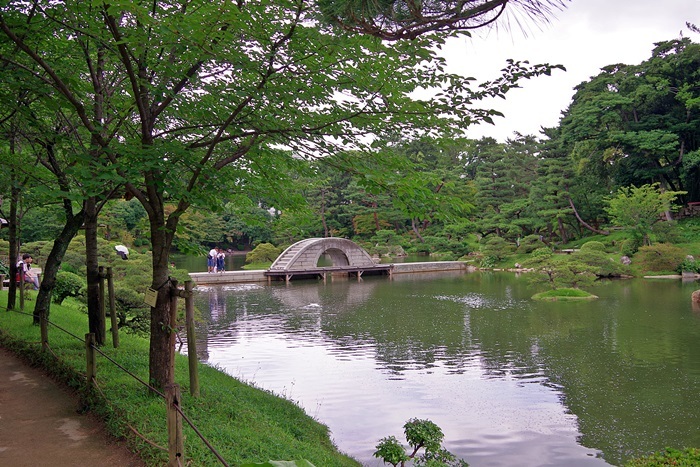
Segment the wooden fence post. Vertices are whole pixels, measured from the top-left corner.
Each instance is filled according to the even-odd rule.
[[[92,389],[93,384],[96,373],[96,364],[95,351],[96,339],[94,333],[89,333],[85,335],[86,356],[87,370],[86,368],[87,384],[89,389]]]
[[[177,328],[177,312],[178,292],[177,288],[178,280],[170,278],[171,285],[170,292],[170,320],[169,325],[170,329],[169,352],[169,358],[168,381],[171,385],[174,383],[175,361],[175,353]]]
[[[39,319],[40,321],[40,331],[42,347],[45,351],[49,349],[48,334],[48,320],[46,316],[47,310],[41,310]]]
[[[111,329],[113,344],[113,348],[118,348],[119,344],[119,340],[118,323],[116,311],[115,294],[113,275],[112,267],[107,267],[107,278],[108,288],[109,304],[111,323],[112,329]]]
[[[189,375],[190,383],[190,394],[195,397],[199,397],[200,394],[198,372],[198,365],[195,334],[194,311],[194,304],[193,289],[194,285],[193,281],[185,281],[186,326],[188,350]]]
[[[99,287],[99,313],[100,319],[98,342],[102,345],[104,345],[106,338],[106,325],[105,282],[105,278],[104,269],[103,265],[98,267]]]
[[[176,384],[171,384],[166,387],[167,422],[169,460],[168,467],[178,467],[184,465],[184,446],[182,428],[182,418],[179,410],[181,398],[180,387]]]
[[[19,292],[20,310],[24,311],[25,292],[24,277],[25,277],[23,269],[23,266],[20,266],[19,279]]]
[[[0,274],[0,290],[1,292],[4,288],[4,282],[5,276],[4,274]]]

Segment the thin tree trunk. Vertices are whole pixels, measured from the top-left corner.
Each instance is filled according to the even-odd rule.
[[[89,197],[85,203],[85,237],[87,280],[87,296],[88,316],[89,332],[94,333],[96,337],[96,342],[99,346],[104,345],[106,337],[105,325],[105,321],[101,315],[99,304],[99,279],[97,241],[97,217],[98,213],[95,197]]]
[[[417,237],[423,244],[425,241],[421,235],[418,228],[417,229],[416,223],[414,218],[412,218],[411,221],[411,225],[412,229],[416,235]]]
[[[11,187],[9,223],[9,259],[10,285],[8,293],[8,298],[7,309],[11,310],[15,309],[17,297],[17,285],[15,279],[18,271],[17,266],[17,262],[19,255],[19,224],[18,207],[20,195],[20,190],[17,184],[17,178],[14,169],[11,169]]]
[[[610,231],[602,231],[591,226],[582,219],[579,214],[571,198],[567,198],[575,216],[579,222],[582,226],[595,233],[603,235],[609,235]]]
[[[557,220],[558,229],[560,237],[563,243],[567,243],[568,241],[568,236],[562,220],[559,216]]]
[[[74,216],[71,212],[67,211],[67,221],[59,235],[54,241],[52,249],[48,257],[44,268],[42,272],[42,279],[34,310],[34,324],[39,324],[42,311],[48,319],[49,314],[51,298],[56,279],[56,275],[60,268],[61,263],[71,241],[75,236],[84,222],[84,209]],[[67,202],[68,208],[70,210],[70,202]]]
[[[176,323],[171,322],[169,274],[168,266],[169,252],[172,242],[173,236],[165,225],[163,207],[152,203],[149,214],[152,248],[153,281],[151,287],[158,292],[156,306],[151,308],[149,362],[149,381],[157,387],[162,388],[173,381],[171,361],[174,355],[174,348],[171,348],[171,333],[175,331]],[[167,225],[174,230],[175,225]]]

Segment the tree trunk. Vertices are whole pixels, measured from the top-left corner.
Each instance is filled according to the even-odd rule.
[[[415,219],[413,217],[411,220],[411,225],[412,229],[416,235],[417,237],[423,244],[425,241],[421,235],[416,225]]]
[[[85,213],[83,208],[77,215],[72,215],[72,212],[67,212],[67,221],[59,235],[54,241],[52,249],[48,257],[42,273],[42,279],[34,310],[34,324],[39,324],[42,311],[48,319],[49,314],[52,292],[55,285],[56,275],[60,268],[61,263],[71,241],[76,235],[83,223]]]
[[[177,219],[171,219],[166,226],[163,206],[156,201],[150,204],[149,217],[152,247],[153,282],[150,287],[158,292],[156,306],[151,308],[149,363],[149,376],[150,382],[159,388],[163,388],[174,380],[172,363],[175,349],[171,344],[171,335],[175,330],[176,323],[171,321],[169,271],[169,254],[174,235]]]
[[[15,279],[17,272],[17,262],[19,255],[19,224],[18,207],[20,196],[20,190],[17,184],[17,178],[13,169],[10,174],[11,182],[10,211],[8,222],[9,222],[9,258],[10,286],[8,292],[7,310],[11,310],[15,309],[17,296],[17,285]]]
[[[100,312],[99,299],[99,279],[97,241],[97,219],[98,213],[95,197],[89,197],[85,203],[85,237],[87,280],[87,300],[89,332],[95,334],[96,340],[96,344],[100,346],[104,345],[106,340],[105,321]]]
[[[610,231],[602,231],[595,228],[586,223],[580,216],[571,198],[569,196],[568,200],[571,207],[575,216],[581,225],[593,232],[598,234],[605,235],[609,235]]]
[[[568,241],[568,236],[563,223],[562,219],[558,216],[557,221],[558,229],[560,237],[563,243],[567,243]]]

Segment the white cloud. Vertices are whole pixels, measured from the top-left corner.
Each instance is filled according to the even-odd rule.
[[[700,35],[687,30],[685,22],[700,23],[700,0],[573,0],[565,10],[558,12],[549,24],[529,24],[524,32],[514,25],[507,31],[503,29],[478,32],[470,39],[463,38],[450,40],[443,50],[451,71],[483,80],[496,78],[508,59],[527,60],[532,64],[545,62],[565,65],[567,72],[556,71],[550,78],[545,76],[524,82],[522,89],[511,90],[506,101],[498,99],[488,103],[489,107],[495,108],[505,114],[505,118],[496,119],[496,126],[484,124],[470,128],[468,135],[472,137],[491,136],[503,141],[517,131],[524,134],[539,134],[541,126],[552,127],[557,125],[562,111],[569,105],[575,86],[598,74],[602,67],[616,63],[637,64],[650,57],[654,43],[677,38],[682,34],[700,43]]]

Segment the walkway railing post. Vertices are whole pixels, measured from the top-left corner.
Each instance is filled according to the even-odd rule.
[[[45,351],[49,349],[48,334],[48,320],[46,316],[47,310],[43,309],[45,310],[41,310],[39,318],[40,324],[40,331],[42,347]]]
[[[118,349],[119,343],[119,338],[118,323],[116,309],[115,296],[115,292],[113,276],[113,271],[112,267],[107,267],[107,278],[108,290],[109,306],[111,322],[111,330],[113,343],[113,347]]]
[[[85,335],[86,357],[86,361],[87,365],[86,370],[87,383],[88,389],[92,389],[94,383],[94,379],[96,374],[96,362],[95,353],[96,339],[94,333],[89,333]]]
[[[102,345],[104,345],[106,338],[106,320],[105,287],[105,281],[104,266],[98,266],[99,286],[99,331],[98,342]]]
[[[24,311],[25,291],[25,282],[24,280],[25,276],[22,265],[19,268],[19,292],[20,310]]]
[[[168,325],[170,333],[169,336],[169,341],[168,380],[169,384],[174,384],[175,360],[175,353],[177,326],[177,312],[178,292],[177,288],[178,280],[170,278],[170,317]]]
[[[184,463],[184,446],[182,428],[182,417],[180,411],[181,394],[179,385],[175,384],[171,384],[166,387],[167,419],[168,441],[169,460],[168,467],[181,467]]]
[[[189,373],[190,383],[190,394],[195,397],[199,397],[200,394],[198,372],[198,365],[196,345],[195,327],[194,316],[194,300],[193,291],[194,283],[191,281],[185,281],[185,299],[186,325],[188,352]]]

